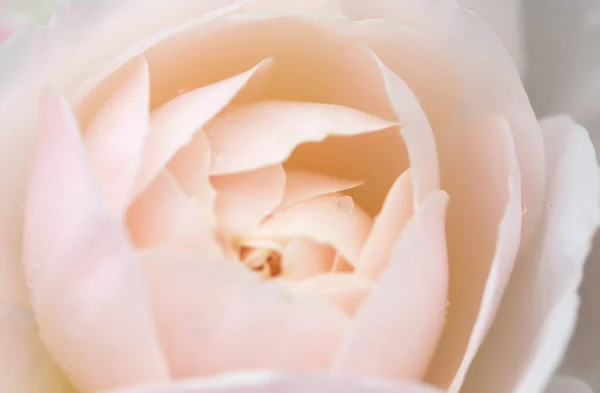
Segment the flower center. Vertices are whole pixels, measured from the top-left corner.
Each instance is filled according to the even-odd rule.
[[[252,239],[250,240],[239,241],[237,249],[237,257],[239,261],[251,270],[260,274],[261,278],[273,278],[278,277],[283,273],[282,258],[282,246],[273,240],[263,240]]]

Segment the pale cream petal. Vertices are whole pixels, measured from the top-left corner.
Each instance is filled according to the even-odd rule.
[[[445,235],[445,219],[448,196],[445,192],[439,191],[430,195],[424,202],[421,208],[407,225],[394,250],[391,264],[372,293],[359,309],[349,334],[343,343],[332,365],[332,372],[338,374],[417,381],[422,378],[432,357],[445,322],[445,315],[448,287],[448,264]]]
[[[359,0],[344,1],[346,15],[354,19],[367,20],[360,23],[357,35],[370,45],[384,63],[407,83],[419,98],[435,131],[441,168],[446,168],[448,147],[469,144],[474,136],[471,132],[460,132],[464,125],[456,124],[458,114],[469,116],[498,113],[507,116],[513,131],[519,164],[525,181],[523,187],[523,202],[530,212],[524,221],[524,234],[526,239],[530,239],[543,211],[543,201],[545,178],[542,133],[512,58],[492,28],[472,12],[460,7],[455,0],[381,0],[370,2]]]
[[[478,315],[469,340],[465,355],[454,379],[448,389],[449,393],[459,392],[467,372],[494,320],[503,295],[512,273],[520,242],[522,214],[521,197],[521,178],[519,166],[514,148],[514,144],[510,126],[505,118],[497,118],[496,123],[496,129],[487,131],[498,133],[497,149],[503,151],[505,155],[502,160],[506,163],[508,170],[508,177],[506,187],[508,194],[504,215],[499,225],[495,253],[488,279],[485,286]]]
[[[413,175],[413,179],[415,198],[415,204],[421,203],[430,193],[439,189],[440,179],[438,157],[434,135],[428,119],[416,95],[405,82],[374,55],[383,77],[390,103],[401,125],[400,131],[405,142]]]
[[[165,353],[174,376],[179,378],[205,376],[231,371],[253,369],[273,369],[285,371],[325,371],[348,327],[349,321],[340,311],[324,303],[293,296],[276,282],[263,280],[240,263],[216,261],[165,252],[155,252],[142,255],[151,295],[154,313]]]
[[[349,136],[379,131],[394,126],[392,122],[375,117],[353,109],[335,105],[301,102],[268,101],[241,106],[223,114],[210,123],[206,129],[214,155],[213,160],[212,175],[220,175],[241,172],[283,163],[298,145],[307,142],[319,142],[332,135]]]
[[[162,246],[170,246],[180,250],[215,258],[222,256],[222,251],[214,236],[213,231],[215,223],[212,211],[206,212],[190,198],[185,195],[178,186],[174,178],[167,172],[162,172],[150,185],[129,209],[127,216],[127,224],[134,244],[140,248],[152,248]]]
[[[591,245],[591,239],[600,221],[600,169],[588,134],[585,129],[566,117],[555,117],[542,122],[548,166],[548,195],[546,201],[545,217],[534,245],[520,254],[496,319],[468,374],[463,391],[468,393],[479,392],[483,389],[491,393],[510,391],[521,393],[541,391],[559,364],[572,334],[577,315],[578,299],[577,290],[582,277],[583,266]],[[519,328],[515,330],[515,320]]]
[[[258,100],[297,101],[340,105],[355,109],[386,119],[394,119],[396,115],[390,106],[381,72],[371,50],[344,32],[353,23],[338,16],[293,12],[288,14],[270,13],[251,16],[233,16],[211,23],[198,25],[173,36],[145,52],[154,78],[152,94],[153,106],[161,105],[185,91],[219,81],[247,70],[266,58],[274,59],[267,78],[252,78],[249,85],[234,100],[234,105],[247,104]],[[369,183],[349,192],[369,214],[376,215],[388,189],[399,174],[408,167],[406,147],[397,126],[382,131],[349,137],[331,137],[320,143],[299,145],[286,164],[286,169],[302,169],[347,179],[359,180],[370,179]]]
[[[211,163],[211,157],[210,146],[208,140],[203,132],[197,132],[193,137],[191,142],[180,149],[167,166],[169,171],[177,181],[183,192],[189,197],[194,199],[201,209],[208,211],[213,211],[216,193],[210,181],[209,175]]]
[[[476,319],[485,283],[491,267],[497,235],[497,227],[504,212],[505,198],[496,191],[507,183],[500,174],[506,170],[500,166],[489,166],[491,154],[498,154],[491,143],[485,141],[487,133],[482,131],[485,116],[499,114],[506,116],[511,126],[523,179],[523,205],[522,246],[526,247],[531,240],[543,210],[545,167],[540,129],[512,60],[489,26],[471,13],[457,6],[455,1],[422,0],[386,0],[366,2],[352,0],[345,3],[350,16],[356,19],[366,19],[357,24],[354,33],[357,38],[365,40],[388,67],[402,78],[418,98],[434,131],[441,170],[441,185],[452,195],[453,201],[449,208],[448,227],[451,277],[469,281],[450,285],[448,322],[435,359],[426,380],[439,386],[448,387],[455,376],[464,356],[471,331]]]
[[[342,0],[287,0],[283,1],[279,0],[253,0],[237,9],[235,13],[256,13],[260,15],[267,13],[275,13],[279,12],[283,14],[296,13],[301,12],[310,13],[331,14],[333,15],[340,14],[343,8]]]
[[[355,378],[339,378],[323,374],[301,375],[285,374],[269,371],[246,371],[248,372],[228,373],[207,378],[183,381],[167,385],[146,386],[121,389],[103,393],[302,393],[430,393],[441,393],[443,392],[430,386],[416,383],[403,382],[381,381],[369,379],[363,380]]]
[[[282,253],[282,264],[283,274],[286,280],[291,280],[293,281],[302,280],[319,273],[331,271],[336,253],[334,248],[325,244],[321,244],[309,239],[297,237],[290,240],[285,246]]]
[[[195,133],[200,131],[208,122],[228,105],[254,74],[265,68],[269,61],[263,61],[248,71],[225,80],[186,93],[176,98],[152,112],[151,121],[151,130],[146,142],[142,156],[140,168],[136,181],[132,198],[140,194],[143,190],[164,168],[180,149],[191,141]]]
[[[2,304],[0,311],[0,349],[0,386],[4,392],[49,393],[75,393],[75,389],[71,385],[55,363],[44,347],[38,336],[37,328],[32,311],[24,307]]]
[[[321,195],[345,191],[361,186],[365,182],[337,178],[318,173],[308,171],[296,170],[286,170],[286,181],[284,198],[281,204],[282,207]]]
[[[99,184],[103,198],[109,206],[111,212],[120,218],[124,215],[139,166],[144,143],[150,127],[149,120],[150,103],[148,65],[145,59],[140,59],[136,65],[134,72],[104,105],[96,115],[85,132],[85,144],[93,173]]]
[[[149,6],[145,0],[135,0],[124,3],[118,0],[106,0],[100,3],[95,2],[77,3],[77,7],[68,7],[57,14],[54,21],[58,34],[73,38],[75,32],[79,34],[71,49],[78,54],[69,60],[73,63],[69,69],[77,71],[70,74],[59,74],[61,85],[77,105],[78,112],[85,123],[87,118],[96,111],[109,96],[114,88],[119,85],[124,72],[131,66],[131,60],[139,56],[173,36],[193,28],[197,28],[229,14],[248,2],[247,0],[207,0],[200,2],[193,0],[180,0],[176,8],[169,1],[161,0]],[[135,26],[129,22],[137,19]],[[56,40],[65,39],[57,36]],[[83,21],[89,22],[84,26]],[[108,19],[112,23],[105,23]],[[144,9],[143,13],[138,11]]]
[[[524,18],[524,8],[527,1],[523,0],[457,0],[460,5],[474,12],[491,26],[502,41],[509,51],[521,74],[525,77],[528,66],[526,57],[528,53],[526,46],[524,30],[525,24],[530,22]]]
[[[262,220],[276,209],[281,203],[284,193],[286,181],[286,173],[281,165],[274,165],[247,172],[221,176],[212,176],[211,181],[217,193],[215,204],[215,212],[219,228],[231,233],[246,234],[252,233],[258,229]]]
[[[348,315],[353,317],[358,309],[365,299],[369,296],[377,284],[370,279],[359,274],[347,273],[321,273],[305,280],[299,283],[289,284],[290,289],[296,293],[318,297],[342,310]]]
[[[257,235],[263,237],[283,238],[304,237],[320,243],[331,245],[343,256],[352,263],[358,261],[361,250],[371,229],[372,224],[371,220],[357,204],[356,206],[350,196],[329,194],[316,197],[290,206],[277,211],[261,225]]]
[[[393,185],[388,194],[380,213],[375,219],[371,232],[368,237],[361,252],[360,258],[356,268],[358,272],[374,279],[378,279],[389,265],[391,261],[393,246],[399,239],[406,224],[411,218],[414,212],[413,185],[411,171],[410,169],[402,173]]]
[[[41,102],[41,126],[27,195],[23,247],[23,256],[33,308],[42,341],[62,370],[80,391],[92,391],[129,384],[162,382],[168,380],[168,373],[147,302],[141,267],[121,224],[104,206],[86,161],[84,145],[74,117],[64,98],[54,90],[44,91]]]

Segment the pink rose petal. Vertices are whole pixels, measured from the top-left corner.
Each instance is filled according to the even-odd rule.
[[[286,170],[286,177],[285,194],[281,206],[286,206],[321,195],[344,191],[355,188],[363,184],[365,181],[356,181],[337,178],[313,172],[297,170]]]
[[[273,13],[278,12],[285,14],[292,12],[331,14],[340,14],[343,8],[341,3],[337,0],[287,0],[283,2],[279,0],[256,0],[248,2],[238,9],[235,13],[249,13],[252,17],[254,13],[263,14],[267,12]]]
[[[290,371],[322,371],[326,370],[349,324],[341,312],[328,305],[308,299],[296,298],[275,282],[263,281],[240,263],[215,261],[161,252],[147,253],[143,258],[156,321],[167,358],[174,376],[178,378],[208,375],[236,370],[251,369],[274,369]]]
[[[2,304],[0,311],[0,349],[0,380],[4,392],[49,393],[75,393],[74,389],[49,355],[39,338],[36,324],[31,310],[21,307]]]
[[[173,36],[194,28],[205,28],[207,24],[238,9],[245,2],[234,0],[181,0],[175,8],[168,0],[160,0],[151,7],[147,6],[146,0],[132,0],[114,7],[114,3],[78,2],[76,7],[68,7],[59,16],[63,16],[61,25],[64,29],[63,33],[68,37],[76,32],[82,35],[76,58],[68,60],[77,62],[79,73],[64,76],[68,81],[69,91],[73,91],[73,101],[77,103],[77,110],[84,109],[86,119],[88,110],[95,112],[108,98],[115,85],[120,85],[121,72],[129,66],[131,59],[147,54],[151,49]],[[82,29],[81,23],[84,18],[91,26],[86,29]],[[102,13],[106,17],[97,18],[98,13]],[[129,24],[133,20],[138,21],[135,25]],[[91,40],[97,45],[88,45]],[[112,23],[103,23],[109,19]],[[68,67],[69,71],[76,67]],[[145,9],[142,14],[139,9]]]
[[[142,248],[151,248],[161,246],[171,246],[181,250],[216,258],[222,256],[222,252],[213,234],[214,217],[211,212],[204,211],[181,191],[173,177],[167,172],[162,172],[150,185],[136,201],[129,210],[127,217],[127,223],[136,246]]]
[[[420,380],[432,357],[444,324],[448,284],[448,263],[445,240],[445,219],[448,196],[445,192],[438,191],[429,196],[406,227],[393,253],[391,265],[382,277],[372,294],[359,309],[349,334],[339,350],[331,370],[336,374],[353,375],[406,380]]]
[[[440,179],[438,157],[436,149],[436,143],[432,129],[426,114],[416,96],[409,86],[399,76],[394,73],[373,54],[380,68],[386,87],[388,97],[401,125],[400,131],[406,144],[411,168],[412,168],[415,197],[415,203],[421,203],[430,193],[439,189]]]
[[[247,172],[221,176],[212,176],[211,181],[217,192],[217,197],[215,203],[215,210],[219,227],[234,233],[250,233],[257,230],[262,220],[280,205],[284,194],[286,179],[286,173],[280,164]]]
[[[41,339],[57,363],[81,391],[90,391],[130,384],[167,381],[168,373],[150,314],[141,270],[136,257],[120,224],[103,205],[85,158],[85,150],[76,121],[66,101],[56,91],[45,91],[41,103],[41,127],[27,196],[23,252],[30,293]]]
[[[323,374],[301,375],[289,375],[267,371],[246,371],[248,372],[230,373],[205,378],[183,381],[167,384],[119,389],[103,393],[443,393],[442,391],[427,385],[403,381],[401,382],[381,381],[369,379],[362,380],[354,378],[341,378]]]
[[[144,148],[141,165],[134,190],[134,196],[138,195],[160,172],[180,149],[191,141],[194,135],[231,102],[241,89],[247,84],[251,77],[268,65],[270,61],[263,61],[250,70],[238,75],[220,82],[191,91],[176,98],[151,113],[151,130]]]
[[[330,246],[325,244],[321,244],[309,239],[303,238],[292,238],[285,246],[282,253],[283,274],[286,279],[294,281],[301,280],[319,273],[331,271],[336,253],[334,249]]]
[[[449,393],[457,393],[462,385],[466,374],[493,322],[501,300],[512,273],[520,242],[521,234],[522,211],[521,200],[521,177],[520,170],[516,155],[511,129],[506,119],[499,117],[491,120],[492,125],[486,132],[496,134],[495,143],[499,152],[504,152],[504,157],[499,159],[505,163],[508,173],[506,188],[507,200],[504,215],[499,225],[496,245],[496,249],[488,279],[486,283],[477,318],[471,334],[465,355],[454,379],[448,390]]]
[[[378,279],[391,262],[391,258],[393,246],[399,239],[403,229],[414,213],[413,188],[411,170],[409,169],[402,173],[393,185],[389,192],[379,215],[375,218],[373,227],[365,243],[361,253],[360,258],[356,266],[358,272],[374,279]]]
[[[375,282],[359,274],[347,273],[322,273],[299,283],[290,285],[291,289],[298,293],[302,293],[318,297],[335,306],[342,310],[348,315],[352,317],[365,299],[369,296],[376,284]]]
[[[394,123],[343,106],[303,102],[266,101],[238,107],[218,117],[207,126],[206,130],[214,153],[212,175],[220,175],[246,171],[284,162],[300,143],[321,141],[331,135],[351,136],[378,131],[391,127]]]
[[[543,202],[545,178],[542,133],[512,57],[494,30],[484,21],[472,12],[463,8],[455,1],[421,0],[380,0],[373,2],[358,0],[344,1],[344,14],[353,19],[376,21],[379,27],[364,22],[360,27],[362,36],[371,46],[383,62],[406,81],[423,103],[430,121],[436,125],[445,119],[438,117],[444,106],[449,109],[459,103],[463,108],[455,112],[445,112],[453,117],[459,113],[474,114],[501,114],[507,117],[512,129],[519,163],[525,181],[523,185],[523,203],[528,209],[528,215],[524,219],[524,240],[531,237],[543,210]],[[444,137],[435,129],[438,151],[441,157],[447,145],[457,144],[455,132],[446,132]],[[475,135],[468,133],[460,137],[469,139]],[[441,168],[445,165],[445,160],[440,160]],[[413,36],[408,38],[406,32]]]
[[[351,263],[358,261],[362,247],[371,229],[371,219],[359,207],[355,205],[351,197],[342,195],[329,194],[313,198],[276,211],[273,216],[265,220],[258,232],[257,236],[281,238],[305,237],[320,243],[331,245]]]
[[[203,132],[197,132],[193,137],[191,142],[181,148],[175,156],[169,163],[167,167],[177,181],[180,187],[185,194],[196,201],[203,210],[207,211],[213,211],[216,197],[216,193],[210,181],[209,176],[211,161],[210,145],[206,136]]]
[[[85,132],[85,143],[92,170],[99,183],[102,195],[108,204],[110,209],[117,217],[121,218],[125,212],[138,168],[144,143],[149,130],[149,84],[148,65],[145,59],[140,59],[134,72],[103,106],[97,114]]]
[[[541,391],[558,366],[566,350],[575,326],[579,301],[578,289],[593,236],[600,222],[600,171],[592,142],[587,131],[565,115],[542,120],[548,177],[548,192],[545,215],[540,231],[532,247],[522,251],[515,264],[515,268],[495,320],[468,374],[462,392],[476,393],[484,389],[492,393],[511,391],[522,393]],[[514,329],[514,321],[519,321],[519,329]]]

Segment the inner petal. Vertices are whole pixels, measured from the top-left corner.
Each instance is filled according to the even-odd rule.
[[[364,182],[360,181],[347,180],[333,177],[313,172],[298,170],[286,170],[286,181],[285,192],[281,207],[288,206],[295,203],[321,195],[349,190],[364,184]]]
[[[316,275],[310,279],[291,285],[292,290],[299,294],[316,296],[337,307],[345,312],[348,316],[353,316],[358,308],[371,292],[376,283],[368,278],[359,274],[345,273],[327,273]]]
[[[282,260],[284,277],[291,281],[302,280],[320,273],[331,271],[336,254],[335,249],[329,245],[321,244],[306,238],[294,238],[288,242],[283,250]]]
[[[260,18],[234,17],[192,28],[171,37],[149,49],[145,54],[152,69],[152,107],[160,106],[176,96],[180,90],[189,90],[212,83],[242,72],[266,58],[274,58],[268,79],[260,82],[260,89],[256,89],[255,78],[233,102],[238,104],[266,100],[303,101],[341,105],[388,119],[396,117],[391,107],[380,67],[369,48],[347,33],[355,23],[339,18],[296,13],[291,15],[261,14]],[[369,183],[348,193],[371,215],[377,214],[388,189],[400,173],[408,167],[407,152],[399,129],[385,131],[348,138],[332,137],[319,144],[304,144],[298,147],[284,167],[322,172],[335,177],[357,180],[369,179]]]
[[[344,106],[302,102],[265,101],[254,104],[244,105],[230,110],[214,119],[205,129],[210,141],[213,153],[212,175],[219,175],[237,173],[283,163],[297,146],[306,142],[319,142],[331,135],[351,136],[378,131],[394,126],[393,123]]]
[[[229,175],[212,177],[211,181],[217,192],[217,197],[215,203],[215,212],[217,217],[219,229],[229,233],[246,234],[257,230],[262,219],[271,213],[282,201],[285,187],[286,175],[281,165],[274,165],[252,171]]]
[[[370,218],[348,195],[334,194],[329,194],[310,199],[278,210],[260,226],[257,235],[264,238],[280,238],[289,239],[295,237],[302,237],[333,246],[342,256],[352,263],[357,262],[364,243],[371,229],[372,223]]]
[[[134,203],[129,210],[127,216],[127,224],[135,245],[141,248],[150,248],[162,246],[170,246],[182,251],[213,257],[221,257],[222,251],[213,234],[212,217],[207,217],[199,206],[182,192],[174,178],[167,172],[162,172]]]

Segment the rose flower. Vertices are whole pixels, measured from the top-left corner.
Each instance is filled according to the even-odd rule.
[[[0,381],[5,392],[43,393],[118,391],[142,393],[225,392],[450,392],[540,393],[565,350],[577,313],[577,288],[590,240],[599,222],[600,174],[587,132],[565,116],[537,122],[512,59],[489,25],[451,1],[416,0],[132,1],[75,4],[56,15],[48,26],[32,28],[9,40],[0,51],[1,196],[2,242],[2,297]]]

